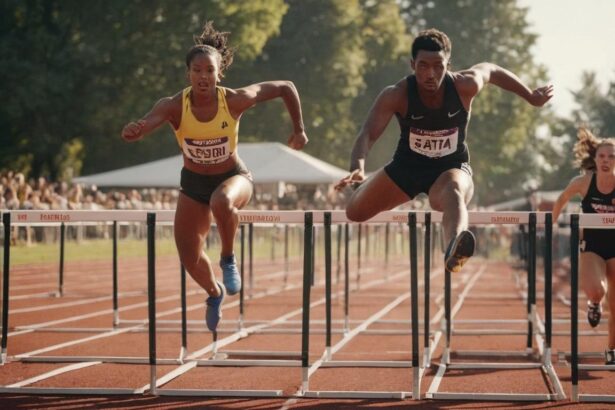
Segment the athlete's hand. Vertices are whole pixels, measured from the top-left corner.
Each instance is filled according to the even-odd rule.
[[[300,150],[306,145],[308,141],[308,138],[303,130],[302,132],[294,132],[288,139],[288,146],[296,150]]]
[[[355,187],[359,185],[365,180],[365,176],[363,171],[357,168],[348,175],[340,180],[334,187],[336,191],[340,191],[347,186],[350,185],[353,187]]]
[[[550,85],[542,87],[533,90],[527,101],[532,105],[537,107],[541,107],[553,97],[553,93],[554,89],[553,85]]]
[[[142,138],[143,134],[142,132],[145,124],[145,120],[138,120],[140,121],[130,123],[125,126],[122,131],[121,136],[125,141],[129,142],[136,141]]]

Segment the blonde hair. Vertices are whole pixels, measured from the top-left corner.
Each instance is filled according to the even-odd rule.
[[[580,127],[577,134],[578,140],[574,146],[573,152],[575,157],[574,164],[584,171],[596,171],[596,165],[595,158],[597,150],[603,146],[611,146],[615,147],[615,139],[611,138],[598,139],[590,130],[585,127]]]

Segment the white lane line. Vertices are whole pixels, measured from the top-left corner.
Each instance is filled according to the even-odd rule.
[[[68,372],[96,365],[103,363],[99,361],[95,361],[91,362],[78,363],[65,366],[39,375],[22,381],[20,382],[9,385],[2,387],[12,388],[16,388],[25,386],[31,384]]]
[[[344,346],[356,336],[364,330],[370,325],[384,316],[401,303],[410,297],[410,292],[406,292],[406,293],[398,297],[387,305],[384,308],[377,312],[347,334],[337,343],[331,348],[331,353],[332,355],[339,351]],[[324,361],[324,359],[322,358],[314,362],[308,371],[308,378],[315,372],[317,371]]]

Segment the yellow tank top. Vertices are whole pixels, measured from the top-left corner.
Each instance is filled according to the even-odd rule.
[[[212,121],[202,122],[195,118],[191,109],[190,93],[191,87],[187,87],[182,93],[182,115],[180,124],[175,133],[178,143],[185,157],[197,164],[213,164],[220,163],[228,159],[237,148],[239,122],[231,116],[225,96],[225,89],[217,86],[218,102],[218,110]]]

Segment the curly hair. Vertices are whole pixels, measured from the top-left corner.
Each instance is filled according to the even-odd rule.
[[[577,134],[578,141],[575,144],[573,150],[575,159],[574,161],[574,165],[586,171],[595,171],[597,167],[596,165],[595,158],[597,150],[603,146],[615,146],[615,139],[611,138],[599,139],[588,129],[584,127],[580,127]]]
[[[418,32],[417,37],[413,40],[411,51],[413,61],[420,50],[440,52],[438,51],[443,51],[446,56],[451,56],[452,44],[448,36],[443,32],[433,28],[432,28]]]
[[[215,56],[219,67],[220,77],[224,77],[223,73],[229,68],[233,61],[235,49],[228,44],[228,37],[231,32],[220,32],[215,29],[212,21],[206,21],[203,27],[203,32],[198,36],[194,36],[195,45],[191,47],[186,56],[186,66],[189,68],[192,61],[197,54],[203,54]]]

